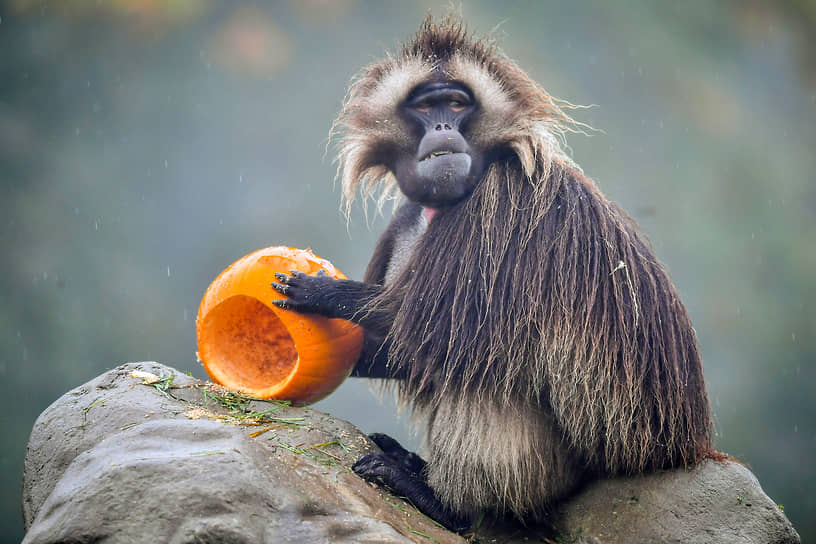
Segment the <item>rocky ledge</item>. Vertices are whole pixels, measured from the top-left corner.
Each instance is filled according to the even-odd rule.
[[[40,415],[33,429],[26,453],[23,492],[25,543],[92,542],[245,543],[284,542],[461,543],[465,542],[704,543],[797,543],[801,540],[779,507],[766,495],[751,472],[739,463],[709,461],[690,471],[679,470],[594,482],[552,514],[552,525],[528,528],[487,521],[465,537],[446,531],[403,500],[360,480],[348,467],[361,455],[377,447],[353,425],[309,408],[293,408],[282,403],[251,400],[154,362],[124,364],[63,395]]]

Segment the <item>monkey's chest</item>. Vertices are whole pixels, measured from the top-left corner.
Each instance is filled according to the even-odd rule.
[[[386,268],[385,279],[386,284],[392,283],[408,265],[415,247],[420,239],[427,229],[428,225],[428,221],[424,213],[419,213],[414,222],[400,232],[394,237],[392,253]]]

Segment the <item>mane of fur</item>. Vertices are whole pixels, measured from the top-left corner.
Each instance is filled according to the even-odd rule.
[[[390,362],[408,377],[397,385],[418,411],[430,411],[443,400],[457,397],[509,406],[522,402],[552,416],[573,449],[590,465],[607,472],[636,472],[654,468],[694,464],[710,447],[710,416],[694,330],[671,282],[631,218],[603,196],[560,149],[558,136],[577,127],[558,103],[488,42],[470,40],[458,22],[448,19],[436,24],[429,19],[400,55],[366,67],[352,87],[336,125],[343,134],[340,162],[345,197],[350,200],[361,185],[366,193],[379,183],[392,184],[391,173],[379,162],[382,140],[398,146],[400,135],[391,110],[401,101],[396,83],[420,82],[440,66],[463,76],[476,94],[493,96],[481,120],[500,144],[514,151],[514,156],[492,164],[470,198],[438,213],[415,248],[409,265],[370,307],[396,316],[390,334]]]
[[[375,303],[395,312],[389,358],[408,377],[398,386],[421,412],[452,396],[508,405],[521,401],[550,411],[571,442],[590,464],[609,472],[635,472],[662,467],[695,464],[708,449],[710,417],[694,330],[671,282],[631,220],[578,172],[563,165],[542,165],[550,174],[526,181],[518,160],[494,164],[471,197],[454,208],[439,212],[413,252],[411,265]]]

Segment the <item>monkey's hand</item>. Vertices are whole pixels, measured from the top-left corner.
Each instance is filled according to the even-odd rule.
[[[342,303],[337,295],[339,281],[329,276],[326,271],[322,269],[314,276],[295,270],[290,271],[291,276],[280,272],[275,274],[278,281],[270,284],[274,289],[288,298],[272,302],[280,308],[293,310],[303,313],[312,313],[330,317],[339,317],[343,313]]]
[[[397,442],[386,435],[375,434],[370,436],[378,445],[385,446],[385,453],[374,453],[361,456],[351,469],[365,480],[388,487],[395,495],[406,498],[422,512],[452,530],[460,533],[466,531],[471,525],[469,520],[456,514],[442,504],[428,484],[422,470],[426,464],[419,456],[404,449]]]

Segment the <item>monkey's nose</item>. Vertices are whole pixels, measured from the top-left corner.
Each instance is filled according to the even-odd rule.
[[[452,126],[447,123],[440,123],[435,126],[435,130],[437,131],[446,130],[452,130]]]

